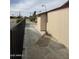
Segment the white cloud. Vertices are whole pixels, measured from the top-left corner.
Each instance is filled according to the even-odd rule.
[[[17,4],[12,4],[11,7],[11,11],[21,11],[23,15],[24,12],[24,14],[27,13],[35,11],[35,10],[40,11],[44,11],[45,10],[41,5],[44,3],[45,4],[44,0],[39,1],[41,0],[26,0]],[[48,10],[53,9],[59,7],[64,4],[64,3],[68,1],[69,0],[47,0],[46,5],[46,9]]]
[[[29,2],[25,1],[23,2],[21,4],[21,2],[17,4],[13,4],[11,7],[11,12],[12,10],[15,11],[13,10],[18,11],[22,11],[23,9],[28,8],[33,4],[35,3],[32,1],[27,1]]]

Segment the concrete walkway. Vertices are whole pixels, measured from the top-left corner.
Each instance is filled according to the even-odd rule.
[[[53,38],[54,40],[54,38],[50,36],[45,34],[42,36],[41,35],[35,28],[33,25],[34,24],[32,24],[28,22],[29,23],[26,23],[25,33],[24,38],[23,51],[23,55],[22,59],[69,59],[68,50],[65,46],[52,40]]]

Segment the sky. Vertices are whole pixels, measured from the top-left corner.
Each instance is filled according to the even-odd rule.
[[[19,15],[19,13],[23,16],[27,16],[32,15],[34,11],[37,11],[37,13],[43,12],[53,9],[57,8],[61,6],[69,0],[10,0],[10,9],[11,15],[17,15],[15,16]]]

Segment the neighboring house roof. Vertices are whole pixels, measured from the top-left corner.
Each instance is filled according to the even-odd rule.
[[[39,16],[46,13],[53,11],[55,11],[61,9],[68,8],[69,6],[69,1],[68,1],[61,6],[51,10],[44,12],[37,14],[37,16]]]

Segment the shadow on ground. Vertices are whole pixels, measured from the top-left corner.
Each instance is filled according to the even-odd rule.
[[[34,43],[29,46],[28,47],[26,46],[26,48],[24,49],[24,51],[23,51],[23,58],[22,59],[69,59],[69,52],[68,52],[68,48],[66,47],[63,44],[61,44],[55,41],[53,41],[54,38],[51,36],[51,34],[44,34],[43,36],[38,35],[36,32],[33,32],[33,34],[31,33],[30,37],[32,37],[32,40],[30,40],[31,43],[33,41]],[[35,38],[33,38],[33,37],[35,37],[35,36],[37,37],[38,36],[38,38],[35,39]],[[32,31],[29,31],[28,33],[32,32]],[[34,42],[34,40],[36,41]],[[28,44],[30,44],[29,42]],[[37,36],[36,35],[37,35]]]

